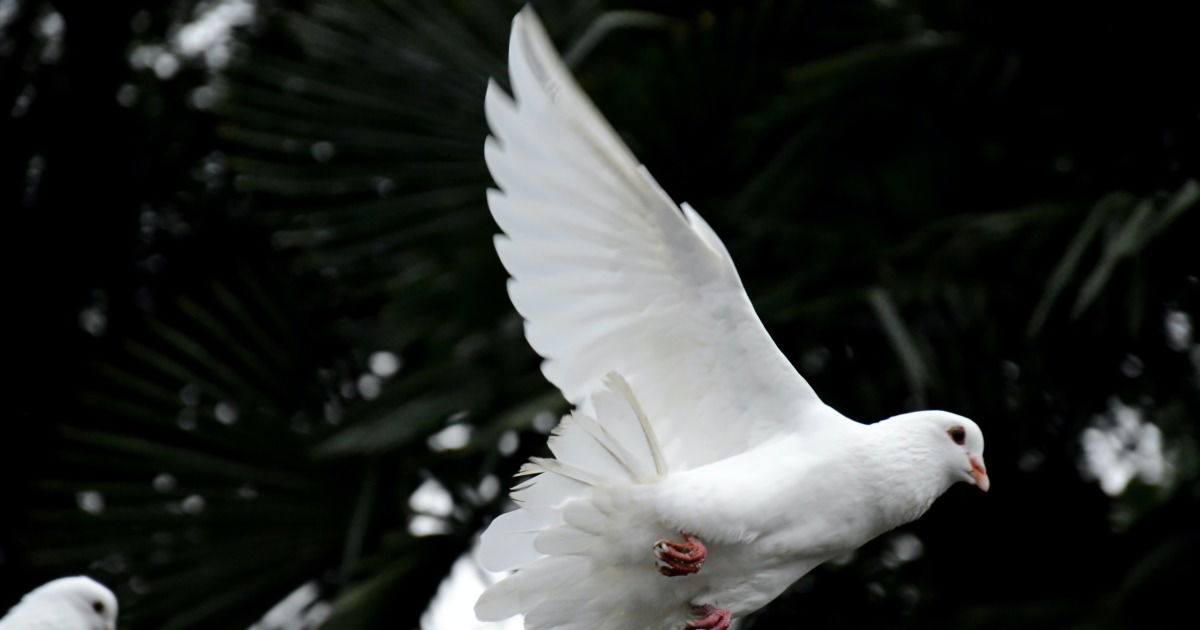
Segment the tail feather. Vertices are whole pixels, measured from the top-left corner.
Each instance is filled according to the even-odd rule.
[[[531,610],[525,621],[526,630],[552,629],[557,630],[592,630],[603,627],[606,620],[590,606],[590,600],[586,598],[576,598],[572,599],[559,599],[543,602]]]
[[[666,473],[658,442],[631,389],[619,375],[610,374],[605,383],[609,389],[592,395],[590,408],[595,411],[596,420],[579,409],[563,419],[549,443],[555,458],[532,458],[521,473],[534,476],[515,487],[511,495],[520,508],[495,519],[481,538],[480,561],[491,570],[518,569],[514,574],[485,591],[475,606],[480,620],[496,620],[525,612],[527,628],[559,628],[568,623],[590,628],[607,627],[594,606],[581,606],[579,598],[593,601],[603,594],[619,600],[618,594],[581,590],[585,584],[602,585],[595,579],[613,568],[612,536],[619,520],[627,516],[596,491],[658,482]]]
[[[557,599],[543,602],[531,610],[525,620],[526,630],[592,630],[603,627],[607,621],[602,613],[591,606],[591,600],[587,598],[573,598],[571,599]]]
[[[561,525],[543,531],[535,535],[534,544],[536,550],[547,555],[599,555],[602,551],[601,546],[603,541],[598,536],[584,532],[568,525]]]
[[[588,559],[580,556],[547,556],[536,561],[524,570],[517,572],[486,590],[480,597],[475,606],[476,616],[483,621],[497,621],[534,608],[555,593],[562,584],[576,583],[586,578],[592,566]]]
[[[609,523],[610,517],[592,503],[582,502],[572,502],[565,506],[562,512],[562,520],[567,524],[582,532],[597,536],[605,534]]]
[[[538,559],[542,555],[534,548],[533,537],[537,533],[560,522],[561,516],[557,511],[532,507],[525,507],[501,515],[495,518],[482,536],[479,555],[479,562],[488,569],[498,571],[528,564]]]
[[[519,505],[540,508],[555,508],[559,507],[568,500],[583,495],[590,485],[559,474],[540,474],[514,487],[510,497]]]
[[[559,461],[568,462],[602,476],[610,478],[624,478],[630,474],[630,463],[620,456],[620,442],[613,438],[608,431],[582,412],[575,412],[564,417],[547,443],[551,451]]]
[[[665,605],[655,596],[660,592],[655,586],[656,573],[626,566],[598,569],[585,579],[565,585],[552,597],[545,598],[529,610],[525,618],[525,630],[627,630],[633,628],[641,630],[676,630],[688,616],[688,608],[682,605],[677,608]]]

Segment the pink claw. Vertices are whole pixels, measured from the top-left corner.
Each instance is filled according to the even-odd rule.
[[[707,557],[707,548],[696,536],[685,532],[682,536],[685,542],[679,543],[665,539],[656,542],[653,549],[657,567],[660,573],[670,577],[687,575],[699,572],[701,566]]]
[[[685,629],[704,630],[729,630],[732,620],[732,614],[729,609],[719,608],[705,605],[694,607],[692,612],[701,618],[690,620],[686,623]]]

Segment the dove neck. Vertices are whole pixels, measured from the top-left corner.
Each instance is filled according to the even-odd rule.
[[[937,498],[951,486],[954,480],[945,473],[935,449],[922,427],[904,416],[897,416],[868,426],[871,446],[863,456],[869,459],[870,482],[875,488],[883,518],[890,529],[915,520],[925,513]]]

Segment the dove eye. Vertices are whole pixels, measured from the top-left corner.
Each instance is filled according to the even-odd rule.
[[[93,601],[92,606],[93,610],[97,613],[104,613],[105,607],[103,603],[99,601]]]
[[[965,430],[961,427],[955,427],[948,430],[948,434],[955,443],[959,445],[963,445],[965,441]]]

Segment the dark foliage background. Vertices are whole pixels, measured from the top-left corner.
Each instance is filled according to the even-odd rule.
[[[502,77],[512,0],[258,0],[254,20],[237,28],[226,64],[214,51],[187,51],[181,30],[222,3],[191,0],[108,2],[0,0],[0,205],[6,212],[8,366],[0,527],[0,610],[43,579],[86,570],[119,591],[125,628],[243,628],[309,580],[334,607],[325,628],[414,627],[440,579],[504,502],[495,490],[545,441],[532,419],[565,406],[541,377],[505,295],[484,203],[482,96],[487,76]],[[829,404],[865,422],[926,405],[973,416],[988,434],[989,496],[955,488],[920,522],[806,578],[747,627],[1129,628],[1183,626],[1200,573],[1197,446],[1200,356],[1193,331],[1199,305],[1200,89],[1196,29],[1183,4],[983,1],[613,2],[534,2],[589,93],[670,193],[697,206],[727,243],[769,331]],[[452,512],[423,517],[440,534],[413,536],[410,494],[434,478],[455,498]],[[1130,476],[1099,484],[1088,471],[1089,453]]]

